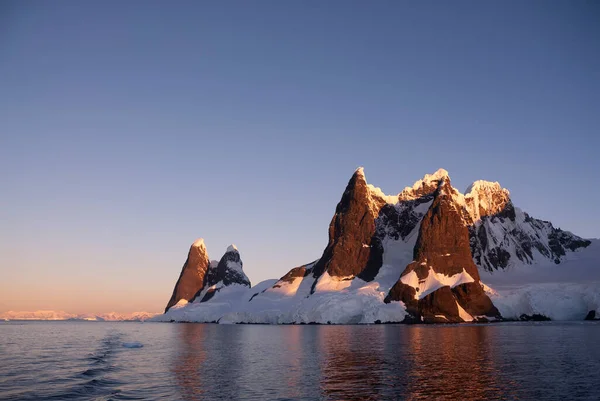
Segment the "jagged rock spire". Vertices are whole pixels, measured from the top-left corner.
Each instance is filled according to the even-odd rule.
[[[179,277],[174,288],[172,295],[165,309],[165,312],[182,300],[191,301],[195,296],[204,286],[205,276],[209,268],[210,262],[203,238],[200,238],[191,245],[187,259],[183,266]]]
[[[329,226],[329,242],[321,258],[316,264],[313,270],[313,275],[317,278],[326,271],[333,277],[344,277],[355,276],[364,270],[372,257],[371,241],[375,233],[375,221],[379,211],[385,202],[381,199],[372,196],[364,174],[364,170],[361,166],[354,173],[348,183]]]

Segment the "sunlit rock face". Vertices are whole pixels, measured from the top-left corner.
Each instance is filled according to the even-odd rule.
[[[397,282],[386,297],[386,302],[403,301],[412,318],[428,322],[454,322],[471,321],[482,315],[496,318],[500,315],[484,292],[480,282],[478,270],[471,256],[469,234],[462,212],[462,206],[455,198],[455,192],[450,183],[449,177],[445,175],[438,180],[433,202],[421,222],[419,234],[414,250],[414,260],[405,268]],[[470,299],[477,299],[478,307],[471,307]]]
[[[353,278],[359,274],[368,267],[369,262],[375,259],[375,264],[381,257],[381,249],[371,246],[376,227],[375,221],[381,208],[386,202],[382,199],[373,195],[367,184],[362,168],[360,168],[352,176],[337,206],[329,227],[329,242],[321,257],[314,267],[313,274],[316,279],[326,272],[331,276],[343,278]]]
[[[193,243],[189,250],[187,259],[183,266],[179,277],[174,288],[172,295],[165,309],[165,312],[182,300],[190,302],[195,298],[196,294],[204,288],[206,274],[209,268],[210,262],[206,248],[203,239],[199,239]]]

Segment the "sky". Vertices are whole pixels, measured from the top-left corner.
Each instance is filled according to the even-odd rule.
[[[462,190],[477,179],[497,181],[510,190],[514,204],[531,214],[584,237],[600,237],[598,173],[600,169],[600,3],[591,1],[416,2],[408,1],[143,1],[8,1],[0,4],[0,311],[49,309],[80,313],[161,311],[168,300],[193,240],[203,236],[211,259],[219,259],[231,242],[237,245],[252,283],[283,276],[290,268],[318,259],[327,243],[327,228],[347,182],[358,166],[364,166],[367,180],[391,195],[441,167],[449,171],[454,186]]]

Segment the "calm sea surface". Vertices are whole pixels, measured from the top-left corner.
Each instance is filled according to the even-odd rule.
[[[316,399],[362,400],[367,399],[462,399],[600,400],[600,323],[521,323],[461,326],[414,326],[392,325],[355,326],[288,326],[65,322],[0,322],[0,400],[59,400],[218,399],[231,400]],[[143,348],[127,348],[124,343],[140,342]]]

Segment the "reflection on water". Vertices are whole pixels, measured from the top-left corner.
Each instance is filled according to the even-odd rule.
[[[435,332],[426,327],[415,327],[408,332],[408,346],[403,355],[411,362],[408,371],[407,389],[406,394],[408,399],[453,398],[470,399],[486,399],[493,398],[500,393],[511,398],[510,389],[498,381],[499,373],[493,361],[493,351],[490,347],[490,340],[487,335],[488,331],[485,326],[475,326],[465,330],[461,330],[454,327],[440,327]],[[432,342],[440,344],[442,346],[432,346]]]
[[[383,379],[386,366],[383,350],[384,336],[384,330],[376,326],[366,327],[358,334],[353,326],[325,326],[318,329],[319,343],[319,357],[321,361],[321,367],[320,385],[323,395],[334,399],[357,400],[381,399],[380,392],[385,385]]]
[[[173,374],[180,390],[181,396],[184,400],[200,400],[203,393],[203,387],[202,377],[199,373],[201,367],[206,359],[204,335],[207,326],[196,324],[182,324],[178,332],[179,336],[177,343],[178,347],[174,354],[175,356],[172,366]]]
[[[352,326],[292,326],[102,323],[69,322],[57,323],[16,323],[0,324],[0,400],[132,400],[212,400],[323,399],[327,400],[404,399],[408,400],[457,399],[600,400],[600,323],[529,323],[447,326],[412,326],[390,325]],[[121,343],[139,341],[145,346],[137,349],[123,348]]]
[[[565,353],[555,352],[567,343],[559,341],[560,333],[592,339],[582,327],[567,333],[555,326],[512,325],[434,326],[401,326],[385,325],[363,326],[228,326],[179,324],[179,349],[173,371],[180,389],[181,398],[188,400],[221,397],[225,399],[332,399],[355,400],[398,399],[416,400],[433,399],[459,399],[468,400],[498,398],[512,399],[525,398],[546,399],[551,398],[587,399],[599,395],[600,378],[576,371],[571,372],[571,380],[565,380],[565,374],[555,359]],[[600,359],[590,360],[583,348],[575,347],[572,341],[568,346],[570,352],[580,356],[579,364],[589,363],[600,369]],[[553,378],[543,380],[548,387],[540,387],[538,375],[541,371]],[[536,361],[546,360],[547,365],[543,371]],[[576,394],[571,391],[574,383],[578,385]]]

